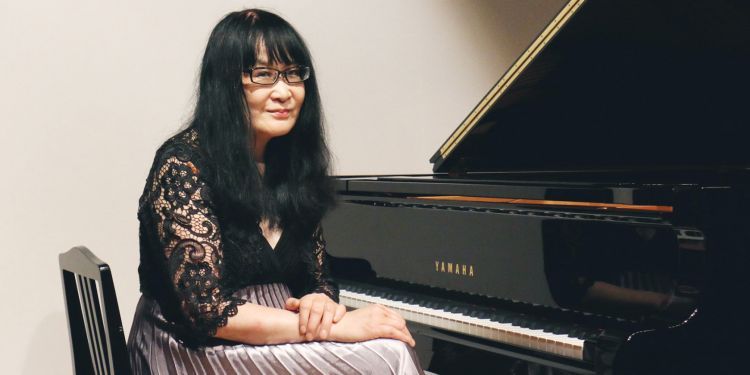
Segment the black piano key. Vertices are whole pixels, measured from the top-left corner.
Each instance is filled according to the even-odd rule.
[[[554,333],[555,331],[556,326],[554,323],[548,322],[547,323],[543,325],[542,330],[545,332],[550,333]]]
[[[523,318],[519,315],[517,314],[515,314],[510,316],[509,315],[507,323],[509,323],[516,326],[521,326],[522,322],[521,324]]]
[[[531,325],[532,320],[529,316],[525,315],[524,314],[518,322],[518,325],[522,327],[527,328]]]
[[[597,338],[599,334],[598,330],[588,330],[590,331],[586,331],[584,335],[581,338],[588,341],[592,341],[596,339]]]
[[[506,313],[496,313],[491,317],[491,321],[492,320],[499,323],[510,323],[511,319],[511,315]]]
[[[584,331],[582,327],[578,326],[573,326],[568,330],[567,334],[569,337],[578,338]]]
[[[543,326],[544,326],[543,322],[542,322],[538,320],[529,320],[528,323],[529,324],[525,327],[527,328],[535,330],[542,330]]]

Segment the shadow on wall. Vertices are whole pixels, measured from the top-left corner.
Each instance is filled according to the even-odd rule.
[[[72,367],[66,315],[63,310],[46,315],[34,329],[30,338],[26,357],[23,361],[23,375],[53,374],[70,374],[73,372]]]

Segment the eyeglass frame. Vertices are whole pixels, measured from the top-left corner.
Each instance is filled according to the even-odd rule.
[[[251,82],[258,85],[267,86],[271,86],[276,84],[282,75],[287,84],[301,83],[307,80],[310,76],[312,72],[311,68],[307,66],[301,65],[297,66],[291,67],[283,71],[274,68],[266,67],[250,67],[245,69],[245,72],[249,74],[249,78]],[[258,83],[253,80],[253,71],[256,70],[260,70],[260,69],[273,71],[276,73],[274,79],[272,83]],[[287,77],[288,72],[293,70],[299,70],[305,74],[303,74],[304,78],[300,81],[290,82],[288,76]]]

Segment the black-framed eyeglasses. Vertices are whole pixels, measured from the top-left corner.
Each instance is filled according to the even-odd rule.
[[[304,66],[297,66],[281,71],[277,69],[265,67],[256,67],[247,69],[252,83],[263,85],[274,85],[278,80],[282,75],[287,83],[299,83],[309,79],[311,70],[310,67]]]

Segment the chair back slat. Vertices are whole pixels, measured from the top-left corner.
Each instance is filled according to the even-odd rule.
[[[68,320],[74,370],[76,374],[130,374],[131,372],[116,296],[109,267],[84,247],[77,247],[59,256]]]
[[[106,351],[103,344],[103,337],[105,334],[103,325],[104,315],[101,310],[96,289],[96,280],[91,279],[78,275],[79,285],[79,292],[82,296],[84,302],[81,307],[84,315],[87,317],[87,337],[92,357],[94,361],[97,374],[110,374],[107,347]]]
[[[100,373],[99,369],[101,367],[98,354],[98,350],[93,339],[93,331],[92,312],[90,306],[86,285],[86,278],[80,275],[75,275],[76,279],[76,290],[79,297],[81,311],[83,318],[83,324],[85,328],[85,336],[94,371],[97,375]]]
[[[109,335],[109,329],[106,309],[106,305],[102,301],[102,295],[98,292],[101,288],[100,283],[94,280],[91,280],[92,301],[95,309],[98,313],[98,333],[102,356],[102,363],[107,365],[104,368],[104,374],[113,374],[114,372],[112,361],[110,360],[111,356],[111,339]]]

